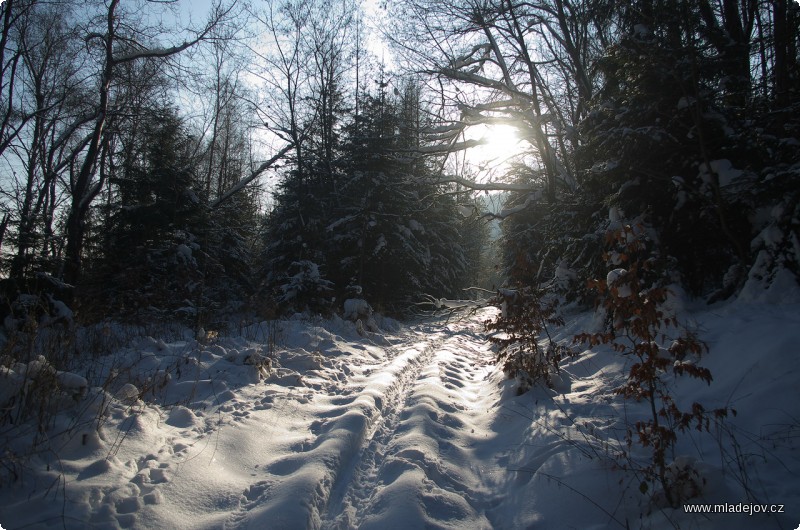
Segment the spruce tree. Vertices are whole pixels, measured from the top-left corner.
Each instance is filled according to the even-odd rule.
[[[342,182],[336,219],[328,229],[340,244],[336,262],[339,266],[338,279],[341,284],[360,286],[369,300],[378,305],[392,309],[405,309],[425,294],[439,297],[456,295],[467,267],[460,231],[460,218],[453,198],[444,194],[429,163],[414,150],[420,145],[421,114],[418,89],[410,84],[390,97],[382,84],[377,96],[365,96],[361,104],[362,111],[348,128],[342,165]]]
[[[100,289],[96,299],[104,299],[111,310],[131,314],[147,308],[172,309],[181,308],[192,314],[202,277],[199,259],[201,252],[198,234],[204,220],[204,212],[194,188],[194,161],[190,154],[187,135],[175,109],[163,107],[150,110],[144,118],[137,138],[127,145],[122,167],[112,167],[110,178],[114,193],[105,207],[109,210],[107,225],[101,243],[102,254],[87,283],[97,285]]]

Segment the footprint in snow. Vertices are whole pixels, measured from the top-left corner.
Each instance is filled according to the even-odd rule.
[[[272,463],[265,467],[268,472],[274,475],[283,476],[291,475],[301,468],[306,463],[307,457],[301,454],[302,455],[295,455],[284,458]]]
[[[329,422],[322,420],[314,420],[309,427],[310,432],[316,436],[324,432],[326,432],[326,428]]]

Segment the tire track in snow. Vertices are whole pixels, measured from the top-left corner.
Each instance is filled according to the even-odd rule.
[[[305,518],[307,527],[316,528],[329,518],[326,508],[332,505],[331,498],[340,499],[356,475],[355,471],[375,436],[387,429],[386,425],[399,414],[402,403],[422,370],[430,360],[438,343],[423,331],[413,329],[398,336],[399,341],[384,350],[385,356],[376,362],[353,367],[353,374],[341,389],[342,393],[329,400],[334,406],[330,411],[320,413],[309,427],[315,439],[296,447],[296,451],[273,460],[262,467],[264,474],[259,481],[251,483],[240,496],[239,509],[229,514],[222,526],[227,529],[240,528],[259,528],[268,523],[270,527],[280,527],[283,521],[295,521]],[[294,495],[284,493],[293,490]]]
[[[490,354],[484,345],[463,333],[478,324],[467,323],[468,327],[457,331],[446,326],[437,333],[438,339],[427,348],[416,368],[402,384],[403,392],[393,403],[386,420],[365,447],[341,497],[333,496],[323,525],[325,529],[378,528],[396,525],[399,519],[410,528],[422,527],[488,529],[493,526],[486,515],[498,503],[493,486],[496,464],[493,452],[486,452],[483,441],[489,434],[484,410],[494,392],[486,392],[486,379],[490,371],[483,367]]]
[[[394,437],[413,389],[424,369],[429,365],[437,349],[445,339],[440,333],[436,333],[436,338],[432,341],[428,331],[414,330],[419,340],[416,344],[403,343],[406,352],[389,360],[389,364],[411,352],[416,353],[408,362],[406,367],[400,371],[395,383],[388,389],[378,406],[379,412],[374,418],[362,441],[362,446],[349,466],[343,467],[343,475],[338,477],[332,488],[322,523],[323,529],[344,529],[356,527],[359,517],[357,506],[364,506],[373,495],[377,487],[378,473],[386,449]],[[419,349],[420,343],[425,343],[424,348]],[[376,377],[384,375],[381,369]],[[368,383],[364,389],[370,388]]]

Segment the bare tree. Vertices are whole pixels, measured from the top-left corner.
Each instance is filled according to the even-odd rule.
[[[772,5],[773,29],[773,63],[772,67],[774,92],[775,98],[779,105],[787,105],[791,100],[792,83],[794,82],[796,91],[797,78],[800,77],[800,67],[798,53],[800,46],[800,6],[789,0],[773,0]]]
[[[313,99],[317,107],[316,114],[318,122],[319,151],[316,157],[322,161],[326,172],[330,175],[340,117],[344,110],[344,100],[345,77],[349,74],[351,59],[356,55],[356,21],[357,5],[344,1],[336,11],[336,16],[328,16],[330,8],[325,4],[316,7],[316,13],[311,19],[306,48],[313,65],[311,74]]]
[[[208,201],[216,199],[243,174],[246,163],[247,140],[248,130],[252,128],[252,110],[248,91],[241,74],[246,71],[247,58],[243,54],[243,47],[238,47],[237,28],[224,27],[213,30],[213,40],[201,60],[209,65],[207,72],[202,72],[195,99],[203,108],[200,142],[197,149],[204,159],[203,190],[204,198]]]
[[[75,170],[70,175],[69,188],[70,200],[69,211],[66,222],[66,244],[63,276],[66,282],[74,283],[80,277],[82,253],[86,229],[85,221],[92,202],[104,187],[104,173],[98,171],[98,162],[104,149],[105,132],[112,106],[113,81],[120,66],[145,59],[166,59],[172,57],[208,38],[213,28],[226,19],[234,4],[224,8],[218,4],[214,8],[208,22],[189,39],[179,44],[166,47],[157,47],[146,41],[142,42],[146,36],[141,29],[126,24],[125,13],[118,12],[120,0],[111,0],[102,17],[104,27],[102,31],[89,33],[85,38],[87,45],[97,49],[100,69],[93,117],[88,141]]]
[[[446,153],[475,146],[476,141],[463,141],[464,130],[476,125],[506,124],[517,128],[520,137],[529,143],[536,162],[533,172],[541,174],[547,198],[554,201],[557,185],[575,186],[575,177],[569,156],[576,140],[576,125],[585,114],[588,102],[594,94],[596,82],[589,67],[591,59],[599,53],[603,39],[603,24],[589,7],[589,1],[549,0],[523,3],[506,0],[495,2],[429,2],[425,0],[409,0],[400,3],[398,9],[409,15],[389,36],[409,61],[433,79],[441,100],[443,125],[430,132],[427,153]]]
[[[22,57],[22,48],[12,46],[13,35],[19,23],[20,18],[26,15],[36,3],[36,0],[23,1],[17,0],[8,0],[0,4],[0,16],[2,20],[2,32],[0,36],[0,104],[2,115],[0,119],[0,156],[16,136],[19,131],[32,116],[28,114],[22,114],[15,111],[15,82],[17,78],[16,72]]]
[[[18,278],[25,274],[36,254],[52,256],[53,222],[58,199],[58,176],[66,165],[75,143],[70,141],[71,123],[83,114],[80,94],[83,90],[80,73],[81,63],[70,21],[71,11],[42,4],[25,10],[17,15],[9,36],[15,47],[18,63],[14,69],[14,77],[9,80],[9,109],[17,118],[6,123],[5,160],[12,172],[3,189],[3,194],[14,206],[15,252],[10,271],[12,277]]]
[[[264,67],[251,72],[265,83],[267,101],[258,106],[261,119],[271,132],[291,143],[294,154],[294,162],[300,175],[303,171],[305,127],[311,120],[308,109],[304,107],[303,100],[309,81],[304,62],[303,45],[304,34],[310,15],[307,2],[289,3],[280,5],[270,2],[264,13],[255,13],[255,16],[265,29],[264,53],[254,49],[253,53],[261,62]]]
[[[359,75],[351,70],[361,65],[362,58],[356,53],[363,53],[358,46],[360,35],[357,23],[358,6],[349,0],[339,3],[312,0],[271,5],[257,17],[266,29],[269,53],[259,54],[265,68],[257,73],[264,81],[271,98],[261,106],[262,114],[274,133],[290,141],[293,145],[295,169],[301,179],[306,177],[309,161],[312,157],[330,168],[338,125],[337,114],[342,112],[350,75]]]
[[[727,86],[723,86],[731,104],[741,107],[745,106],[751,91],[751,74],[750,70],[751,38],[755,25],[758,0],[724,0],[715,3],[718,9],[707,0],[698,3],[704,24],[703,31],[704,35],[713,46],[722,60],[722,66]]]

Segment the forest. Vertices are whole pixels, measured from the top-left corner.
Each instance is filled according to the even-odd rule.
[[[5,313],[18,320],[24,312],[76,314],[82,321],[170,314],[202,326],[242,307],[272,314],[300,311],[331,312],[356,294],[387,313],[402,314],[424,299],[469,297],[462,289],[545,285],[585,304],[592,299],[586,281],[605,276],[606,269],[642,257],[649,283],[679,283],[695,296],[716,300],[729,298],[751,280],[767,285],[785,273],[798,281],[798,3],[749,0],[643,1],[621,5],[605,0],[525,2],[460,2],[393,1],[380,6],[318,0],[260,3],[216,2],[204,13],[191,13],[164,2],[48,2],[15,0],[2,3],[0,156],[2,161],[0,243]],[[498,126],[512,127],[519,141],[515,152],[500,164],[483,163],[468,156]],[[633,227],[642,244],[637,257],[604,237],[611,225]],[[503,220],[499,250],[492,251],[487,221]],[[504,201],[501,208],[488,209],[487,197]]]

